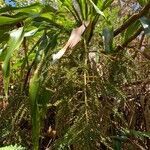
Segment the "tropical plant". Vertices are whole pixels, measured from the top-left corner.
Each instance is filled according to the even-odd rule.
[[[120,10],[117,2],[113,0],[58,0],[54,3],[50,2],[29,4],[24,3],[24,7],[18,0],[15,7],[7,6],[0,8],[0,27],[0,50],[0,60],[2,64],[2,73],[5,97],[2,104],[8,102],[10,106],[6,109],[10,109],[15,101],[18,101],[17,108],[12,120],[11,130],[7,135],[5,130],[2,134],[2,137],[7,137],[12,138],[15,124],[22,127],[22,122],[26,121],[27,127],[30,131],[30,122],[32,122],[32,129],[33,149],[36,150],[45,148],[62,149],[76,149],[80,150],[89,149],[133,149],[137,148],[142,149],[150,148],[148,128],[149,122],[145,110],[147,110],[146,104],[150,104],[145,100],[148,96],[147,83],[149,80],[148,69],[150,65],[149,62],[150,55],[147,41],[150,31],[149,15],[150,1],[140,0],[138,4],[139,8],[138,12],[132,12],[131,16],[119,15]],[[141,96],[139,92],[134,92],[134,96],[130,90],[135,88],[131,86],[140,80],[145,90],[145,99],[141,100],[138,96]],[[140,57],[141,61],[146,60],[143,64],[145,71],[141,69],[142,64],[136,59]],[[146,122],[139,118],[138,108],[142,113],[142,118],[146,118]],[[144,41],[146,43],[145,47],[141,46]],[[133,44],[139,40],[140,41],[138,45]],[[19,144],[22,144],[23,138]],[[140,120],[139,123],[136,119]],[[20,141],[16,139],[16,142]]]

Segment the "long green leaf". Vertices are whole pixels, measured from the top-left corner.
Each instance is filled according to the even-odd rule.
[[[89,0],[89,1],[93,6],[96,12],[104,17],[105,17],[104,13],[96,6],[92,0]]]
[[[38,104],[38,98],[40,83],[40,79],[38,69],[34,72],[34,74],[30,81],[29,88],[29,92],[30,100],[31,108],[32,124],[32,134],[33,142],[34,150],[38,150],[39,143],[38,143],[40,131],[40,114]]]
[[[40,16],[40,14],[48,12],[50,13],[55,12],[55,10],[49,9],[47,7],[40,4],[36,4],[32,5],[26,7],[12,8],[8,11],[12,10],[14,15],[9,16],[7,13],[9,7],[4,8],[0,9],[0,13],[3,13],[3,16],[0,16],[0,26],[8,24],[6,25],[9,25],[14,24],[18,22],[22,21],[27,18],[29,17],[30,18],[35,18]],[[7,14],[4,14],[5,13]]]
[[[34,73],[31,79],[30,78],[29,89],[29,95],[31,108],[32,124],[32,134],[33,144],[34,150],[38,150],[39,148],[39,141],[41,125],[41,118],[43,114],[44,110],[41,110],[43,109],[39,107],[40,94],[42,79],[41,70],[43,66],[43,62],[45,57],[44,58],[44,51],[40,62],[37,67],[37,68]],[[44,97],[43,98],[44,100]]]
[[[22,16],[24,17],[15,18],[3,16],[0,16],[0,26],[4,25],[8,25],[16,23],[21,21],[25,19],[27,17]]]
[[[4,60],[2,64],[3,76],[4,80],[4,84],[5,94],[8,99],[8,88],[9,84],[10,72],[10,59],[14,51],[14,50],[18,49],[22,42],[23,38],[23,27],[22,27],[18,29],[16,29],[10,32],[10,39],[9,39],[6,51],[6,54]]]

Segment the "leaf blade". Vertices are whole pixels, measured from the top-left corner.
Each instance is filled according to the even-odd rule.
[[[6,98],[8,98],[8,88],[9,84],[10,72],[10,60],[12,53],[13,55],[14,50],[18,49],[21,44],[23,40],[23,27],[22,27],[18,29],[16,29],[10,32],[10,39],[9,39],[6,51],[6,54],[4,60],[2,64],[3,77],[4,87]]]

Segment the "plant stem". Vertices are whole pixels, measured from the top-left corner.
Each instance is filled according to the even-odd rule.
[[[85,68],[84,71],[84,96],[85,108],[85,112],[87,124],[89,121],[88,110],[88,106],[87,91],[87,72],[86,67],[87,69],[88,54],[87,44],[85,38],[84,41],[84,48],[85,52],[84,63]]]

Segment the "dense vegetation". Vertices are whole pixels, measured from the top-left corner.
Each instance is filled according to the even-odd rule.
[[[0,62],[1,66],[0,75],[0,146],[2,150],[12,149],[17,150],[31,149],[38,150],[105,150],[109,149],[120,150],[150,150],[150,57],[150,4],[149,0],[117,0],[77,0],[33,1],[17,0],[15,1],[0,1]]]

